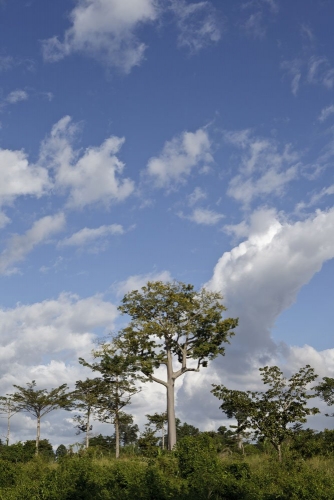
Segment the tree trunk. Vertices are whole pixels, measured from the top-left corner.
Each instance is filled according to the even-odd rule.
[[[162,424],[162,450],[164,450],[165,434],[164,424]]]
[[[278,444],[277,447],[278,454],[278,458],[279,462],[282,462],[282,457],[281,448],[281,444]]]
[[[120,445],[119,426],[119,417],[117,413],[115,416],[114,424],[115,430],[115,439],[116,455],[116,459],[118,459],[120,454]]]
[[[171,451],[176,443],[176,432],[175,409],[175,394],[174,387],[175,381],[173,376],[172,354],[169,348],[167,351],[167,410],[168,432],[168,450]]]
[[[41,422],[40,416],[38,416],[37,419],[37,427],[36,444],[36,455],[38,455],[39,451],[40,432],[40,428]]]
[[[10,430],[10,420],[11,416],[8,416],[7,427],[6,445],[9,446]]]
[[[244,455],[244,451],[243,438],[242,432],[238,432],[237,435],[237,446],[240,451],[242,451],[243,456]]]
[[[90,421],[90,407],[87,412],[86,427],[86,449],[88,449],[89,445],[89,441]]]

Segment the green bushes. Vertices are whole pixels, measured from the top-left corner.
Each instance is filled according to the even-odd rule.
[[[39,456],[26,463],[15,463],[0,459],[0,500],[171,500],[332,500],[334,496],[334,460],[322,457],[318,457],[307,460],[289,458],[282,464],[266,455],[248,457],[244,459],[236,455],[231,458],[220,459],[214,448],[214,444],[209,436],[204,435],[200,438],[190,437],[181,439],[175,452],[152,458],[135,457],[117,460],[105,457],[98,459],[85,453],[62,456],[54,464]]]

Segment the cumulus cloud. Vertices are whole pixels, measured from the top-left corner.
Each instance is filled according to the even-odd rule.
[[[334,105],[330,105],[322,109],[320,114],[318,118],[318,119],[320,122],[324,122],[330,116],[334,113]]]
[[[203,1],[195,3],[189,3],[184,0],[171,0],[171,8],[176,17],[179,32],[178,40],[179,46],[188,48],[192,52],[197,52],[208,45],[219,41],[222,33],[223,24],[212,4],[207,1]]]
[[[156,0],[76,0],[76,5],[69,15],[71,26],[65,33],[62,40],[55,36],[43,42],[43,52],[44,60],[52,62],[58,61],[73,53],[80,52],[100,60],[109,66],[113,66],[127,73],[135,66],[140,64],[144,56],[146,45],[137,38],[136,31],[141,25],[153,22],[158,16]]]
[[[19,304],[9,309],[0,309],[0,334],[2,340],[0,378],[0,394],[13,393],[13,384],[23,385],[32,380],[36,380],[38,388],[50,388],[66,382],[72,390],[76,380],[82,380],[91,375],[91,371],[78,363],[78,356],[90,360],[91,350],[96,347],[95,341],[99,333],[108,333],[113,329],[118,313],[115,305],[105,301],[101,295],[84,298],[68,293],[61,293],[58,298],[31,304]],[[52,439],[53,444],[57,444],[59,437],[66,443],[71,443],[76,439],[70,414],[57,411],[44,419],[42,426],[42,435]],[[11,435],[12,441],[34,438],[36,423],[28,416],[18,415],[12,420]]]
[[[29,164],[27,156],[24,151],[14,151],[6,149],[0,149],[0,205],[9,204],[13,202],[17,197],[27,195],[34,196],[39,198],[44,194],[50,186],[50,182],[47,169],[37,165]]]
[[[300,157],[299,153],[293,151],[289,144],[280,149],[275,140],[252,137],[249,130],[237,132],[229,132],[224,135],[227,142],[235,146],[242,151],[240,159],[239,173],[230,180],[228,191],[228,195],[247,206],[257,197],[263,197],[273,194],[277,196],[282,194],[287,184],[298,177],[300,164],[299,161]]]
[[[79,247],[87,245],[95,241],[100,239],[105,238],[111,235],[120,235],[124,234],[124,229],[122,225],[116,224],[112,224],[110,225],[104,225],[97,228],[88,228],[86,227],[59,242],[58,246],[77,246]]]
[[[240,316],[240,324],[236,338],[233,342],[252,352],[276,351],[276,346],[271,339],[270,331],[279,315],[294,303],[299,291],[321,268],[326,261],[334,257],[333,239],[334,235],[334,209],[327,211],[318,211],[306,220],[292,223],[283,219],[272,210],[262,209],[253,213],[248,224],[235,228],[238,235],[247,237],[247,239],[221,257],[216,266],[212,277],[207,286],[222,292],[231,315]]]
[[[156,187],[163,188],[174,188],[178,185],[184,183],[186,179],[191,173],[193,169],[201,165],[205,165],[213,162],[211,151],[211,143],[206,129],[199,129],[195,132],[186,132],[165,143],[164,147],[160,156],[151,158],[148,163],[146,171],[147,176],[152,179]]]
[[[61,213],[53,216],[47,216],[42,218],[35,222],[31,228],[21,235],[15,234],[8,240],[6,247],[0,255],[0,274],[7,274],[17,271],[12,266],[16,263],[25,259],[26,255],[34,249],[38,245],[45,242],[49,238],[63,229],[65,225],[65,215]]]
[[[99,203],[108,205],[112,202],[118,202],[127,198],[134,191],[134,184],[132,180],[121,177],[125,165],[115,156],[120,150],[124,142],[124,138],[112,136],[107,139],[98,147],[89,147],[81,154],[73,148],[72,142],[78,129],[77,125],[73,124],[70,117],[66,116],[53,126],[50,136],[46,138],[41,147],[39,164],[53,169],[54,175],[55,189],[69,191],[67,206],[71,208],[82,208],[88,205]]]

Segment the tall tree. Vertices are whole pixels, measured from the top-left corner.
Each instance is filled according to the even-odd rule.
[[[36,382],[34,381],[27,383],[27,388],[16,385],[13,386],[18,390],[15,393],[7,395],[14,403],[18,411],[30,413],[32,415],[37,419],[36,450],[37,456],[39,451],[40,431],[42,417],[57,409],[71,410],[72,406],[71,394],[67,392],[67,384],[63,384],[56,388],[49,390],[36,388]]]
[[[224,353],[225,349],[222,344],[227,342],[238,322],[234,318],[222,319],[222,313],[227,309],[221,304],[222,298],[221,294],[205,290],[195,291],[192,285],[176,282],[165,283],[158,281],[148,283],[140,291],[135,290],[125,295],[119,308],[122,313],[129,315],[131,319],[127,327],[123,329],[118,339],[118,345],[124,353],[136,356],[139,368],[149,381],[158,383],[166,387],[167,401],[168,439],[168,450],[172,449],[176,442],[175,403],[175,380],[189,371],[198,371],[202,367],[207,367],[208,361]],[[166,379],[155,376],[155,370],[162,366],[166,367]],[[174,363],[178,363],[178,368],[174,367]],[[189,360],[196,360],[190,365]]]
[[[10,433],[10,428],[11,418],[19,411],[16,404],[14,402],[11,397],[5,396],[1,396],[0,399],[0,414],[5,414],[7,419],[7,428],[6,443],[7,447],[9,445]]]
[[[223,401],[219,408],[226,414],[227,418],[234,418],[238,424],[230,427],[235,429],[235,437],[236,435],[238,449],[244,453],[243,439],[247,428],[250,426],[250,417],[252,413],[252,401],[248,393],[246,392],[235,390],[229,390],[223,385],[217,385],[213,384],[214,389],[211,391],[218,399]]]
[[[116,458],[119,458],[120,448],[120,423],[132,423],[132,417],[127,415],[123,412],[123,408],[130,404],[131,397],[142,389],[137,385],[138,377],[137,369],[133,362],[134,357],[125,356],[118,352],[117,346],[113,342],[109,344],[104,343],[99,350],[94,352],[95,359],[99,358],[99,362],[88,363],[80,357],[79,362],[85,366],[89,367],[94,371],[100,372],[104,383],[98,399],[98,404],[97,417],[100,421],[113,424],[115,429],[116,449]]]
[[[78,380],[75,385],[75,390],[72,394],[73,399],[76,409],[80,410],[84,415],[75,415],[74,419],[78,430],[78,433],[83,432],[85,433],[85,445],[87,450],[89,446],[89,439],[92,428],[91,420],[93,412],[99,408],[99,399],[105,388],[105,383],[101,378],[87,379],[84,381]]]

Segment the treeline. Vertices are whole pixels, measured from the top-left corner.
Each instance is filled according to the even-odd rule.
[[[7,417],[7,444],[9,443],[10,421],[17,412],[26,412],[37,418],[36,455],[39,451],[41,419],[59,408],[75,412],[73,417],[77,431],[85,433],[85,448],[89,448],[93,419],[114,425],[115,454],[117,459],[120,454],[121,432],[126,428],[134,430],[132,416],[125,411],[133,396],[142,390],[142,384],[149,382],[161,384],[166,389],[166,413],[148,415],[149,424],[140,439],[155,441],[157,432],[161,432],[161,448],[165,449],[165,434],[169,452],[173,449],[177,440],[177,420],[175,416],[174,393],[175,381],[186,373],[198,371],[218,356],[225,354],[225,345],[234,334],[239,319],[222,317],[225,311],[220,294],[203,289],[195,291],[193,286],[179,282],[149,282],[140,291],[135,290],[125,295],[118,309],[130,319],[127,326],[99,346],[93,353],[93,363],[80,358],[79,362],[84,366],[90,368],[95,377],[77,381],[73,392],[64,384],[49,391],[37,388],[35,381],[28,382],[26,387],[14,385],[15,391],[0,398],[1,410]],[[236,419],[234,431],[239,450],[244,451],[244,441],[250,434],[253,438],[268,439],[277,452],[278,460],[282,461],[282,444],[292,434],[292,425],[305,423],[308,416],[319,412],[318,408],[309,406],[307,401],[318,395],[330,404],[334,403],[334,380],[327,377],[315,387],[309,388],[318,376],[308,364],[286,380],[278,366],[259,368],[266,391],[245,391],[231,390],[223,385],[214,385],[211,391],[221,402],[220,407],[227,417]],[[158,378],[155,371],[161,367],[165,368],[165,378]]]

